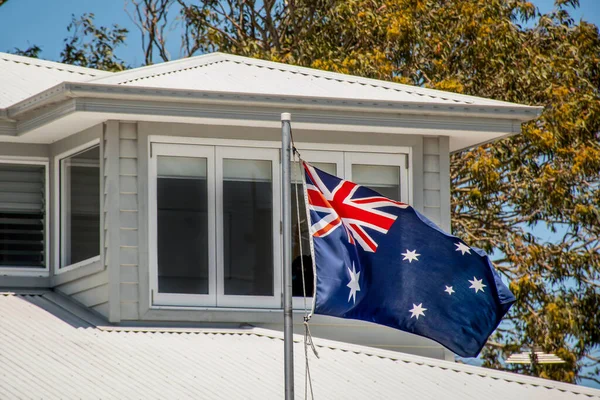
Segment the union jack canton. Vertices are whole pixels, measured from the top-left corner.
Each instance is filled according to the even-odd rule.
[[[514,296],[499,278],[486,254],[481,250],[467,246],[463,241],[445,232],[407,204],[385,197],[366,187],[336,177],[303,162],[305,177],[305,194],[311,237],[315,283],[313,313],[361,320],[384,325],[433,339],[461,356],[475,357],[515,300]]]

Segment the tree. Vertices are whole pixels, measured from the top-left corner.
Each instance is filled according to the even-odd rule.
[[[26,57],[35,58],[39,58],[39,56],[42,50],[39,46],[35,45],[33,45],[23,50],[23,49],[18,48],[14,48],[13,52],[11,53],[18,55]]]
[[[546,106],[541,118],[523,126],[521,135],[454,154],[451,161],[452,197],[452,227],[455,234],[495,255],[495,266],[509,281],[518,301],[481,355],[485,365],[570,382],[586,377],[598,381],[599,360],[594,354],[600,347],[600,148],[599,144],[600,113],[600,39],[597,27],[583,21],[576,23],[568,12],[579,5],[577,0],[557,0],[554,12],[543,14],[526,0],[316,0],[262,1],[208,0],[192,2],[177,0],[183,19],[182,56],[218,50],[237,54],[532,105]],[[567,363],[555,365],[512,366],[503,362],[507,355],[524,347],[538,346],[557,354]],[[152,27],[145,35],[160,37]],[[551,232],[551,239],[542,237],[542,232]]]
[[[122,28],[115,24],[110,28],[94,26],[94,13],[85,13],[78,20],[73,14],[71,23],[67,26],[67,31],[72,33],[71,37],[65,39],[65,45],[64,49],[61,53],[61,62],[86,67],[109,71],[121,71],[127,68],[126,64],[114,54],[115,48],[124,43],[128,32],[127,28]]]
[[[60,57],[59,62],[108,71],[121,71],[128,68],[124,61],[115,55],[114,50],[125,42],[129,30],[115,24],[109,28],[95,25],[93,13],[87,13],[77,18],[72,14],[72,20],[66,30],[72,34],[64,40],[65,45]],[[14,48],[13,54],[34,58],[39,58],[42,51],[40,46],[34,44],[25,49]],[[4,3],[0,0],[0,7]]]

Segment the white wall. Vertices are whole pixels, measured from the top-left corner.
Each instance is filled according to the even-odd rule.
[[[107,163],[114,164],[118,159],[119,171],[113,178],[118,180],[119,195],[110,201],[111,208],[119,210],[114,219],[109,219],[108,230],[120,243],[108,246],[109,269],[116,268],[109,276],[119,277],[118,289],[111,292],[111,302],[118,301],[119,306],[111,304],[111,322],[142,321],[168,323],[206,323],[235,326],[246,323],[271,329],[280,329],[282,320],[281,311],[258,310],[254,311],[214,309],[164,309],[151,308],[148,278],[148,218],[147,189],[149,136],[195,137],[240,140],[279,141],[280,129],[216,126],[202,126],[186,124],[141,122],[136,124],[108,121],[106,130],[109,142],[114,139],[113,146],[107,145],[109,152]],[[326,132],[293,130],[296,142],[349,144],[355,145],[358,152],[363,145],[389,146],[407,146],[411,148],[412,159],[409,172],[413,183],[413,206],[445,229],[449,229],[449,204],[448,139],[444,137],[427,137],[408,135]],[[313,335],[441,358],[447,357],[448,353],[438,344],[428,340],[391,329],[359,322],[316,316],[313,322]],[[302,317],[300,313],[295,316],[297,331],[302,330]],[[120,228],[111,230],[110,225],[115,220]],[[117,284],[111,281],[113,288]]]
[[[51,280],[51,285],[57,291],[70,297],[77,302],[97,312],[106,318],[108,314],[108,302],[109,298],[108,285],[108,273],[103,262],[106,254],[101,243],[100,256],[100,261],[77,268],[69,271],[56,274],[54,266],[54,257],[52,257]],[[57,249],[56,243],[58,239],[54,236],[55,228],[55,215],[57,182],[55,182],[55,160],[58,155],[102,137],[103,133],[103,125],[98,125],[49,145],[50,153],[51,203],[51,223],[52,255]],[[106,165],[101,159],[101,167],[103,171]],[[101,210],[105,201],[101,198]],[[103,152],[103,144],[101,140],[101,155]],[[102,227],[103,216],[101,216],[101,225]]]

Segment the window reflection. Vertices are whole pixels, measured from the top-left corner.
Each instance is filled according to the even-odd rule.
[[[258,160],[223,159],[223,230],[224,252],[224,290],[226,295],[273,296],[273,204],[272,161]]]

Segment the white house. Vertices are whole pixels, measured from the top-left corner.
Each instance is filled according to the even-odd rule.
[[[265,357],[264,366],[278,371],[280,355],[265,343],[278,343],[282,326],[282,302],[280,200],[280,113],[291,112],[294,138],[304,157],[322,168],[409,203],[448,231],[450,227],[450,192],[449,157],[452,152],[519,133],[521,123],[539,116],[538,108],[217,53],[116,73],[110,73],[0,53],[0,287],[7,295],[0,299],[0,321],[14,321],[0,328],[2,347],[17,338],[40,352],[41,368],[74,368],[75,382],[110,397],[118,397],[117,383],[85,385],[93,373],[116,378],[125,373],[113,359],[93,366],[88,362],[103,351],[127,354],[128,349],[140,349],[130,361],[143,370],[155,356],[167,361],[180,381],[148,391],[156,398],[172,389],[182,397],[201,389],[187,382],[181,367],[186,345],[217,349],[240,364],[229,371],[218,371],[218,353],[212,350],[214,366],[205,370],[205,389],[212,381],[225,397],[279,398],[279,375],[264,396],[232,391],[217,376],[253,367],[250,357]],[[474,373],[493,378],[488,383],[501,396],[504,389],[491,381],[517,382],[527,395],[540,385],[560,399],[579,393],[600,398],[596,391],[451,363],[453,354],[427,339],[366,323],[315,316],[311,326],[322,347],[357,352],[355,357],[339,351],[319,368],[325,371],[343,358],[357,366],[372,363],[371,373],[387,374],[384,363],[359,354],[380,355],[380,360],[392,360],[401,375],[408,365],[427,365],[447,371],[460,371],[459,380]],[[0,380],[0,387],[19,398],[19,377],[8,374],[17,381]],[[409,376],[402,387],[379,381],[381,394],[394,390],[414,390]],[[28,359],[13,351],[12,367],[31,371]],[[152,387],[155,371],[131,380],[146,390]],[[158,347],[148,347],[126,332],[145,332]],[[196,333],[189,342],[176,335],[158,336],[157,331]],[[19,315],[31,322],[30,327],[44,338],[36,344]],[[297,298],[297,328],[302,329],[302,300]],[[162,356],[170,345],[179,349],[177,355]],[[336,388],[321,380],[323,394]],[[299,256],[298,237],[294,239],[294,256]],[[246,339],[239,343],[231,338],[234,333]],[[443,390],[462,390],[462,383]],[[85,353],[75,343],[87,343]]]

